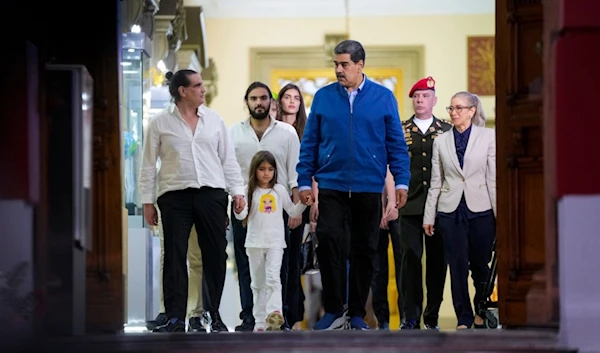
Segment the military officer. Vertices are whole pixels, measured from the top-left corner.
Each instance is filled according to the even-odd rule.
[[[404,132],[411,159],[411,177],[407,203],[400,211],[401,243],[402,250],[401,271],[401,287],[403,302],[403,310],[404,320],[400,329],[420,329],[421,314],[423,315],[424,329],[438,329],[438,319],[440,307],[442,302],[447,266],[444,257],[444,249],[441,234],[436,233],[432,236],[425,236],[422,228],[424,209],[429,187],[432,150],[434,139],[443,133],[451,129],[452,125],[433,116],[433,108],[437,102],[435,91],[435,81],[431,76],[420,80],[413,86],[409,94],[413,104],[414,114],[411,118],[403,123]],[[427,308],[422,312],[423,300],[422,267],[423,243],[425,243],[426,255],[426,270]]]

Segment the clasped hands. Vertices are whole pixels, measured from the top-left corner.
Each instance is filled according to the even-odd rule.
[[[405,204],[407,200],[407,190],[401,189],[397,189],[396,192],[396,206],[395,204],[396,209],[402,208]],[[308,206],[312,205],[314,201],[314,196],[311,190],[304,190],[300,192],[300,202]]]
[[[240,213],[242,212],[246,205],[245,197],[242,195],[237,195],[233,196],[233,204],[235,213],[239,214]]]
[[[307,206],[311,206],[314,202],[315,199],[313,194],[312,191],[313,190],[302,190],[304,191],[300,191],[299,194],[300,202]]]

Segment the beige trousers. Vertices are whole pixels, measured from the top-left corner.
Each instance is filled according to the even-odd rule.
[[[188,287],[188,298],[187,305],[188,319],[194,317],[200,317],[203,312],[202,281],[203,265],[201,253],[198,241],[198,236],[194,225],[189,238],[187,259],[188,261],[188,274],[189,278]],[[160,261],[159,286],[160,296],[160,313],[164,313],[165,309],[162,284],[163,282],[164,244],[164,236],[162,227],[162,223],[159,211],[159,233],[161,250]]]

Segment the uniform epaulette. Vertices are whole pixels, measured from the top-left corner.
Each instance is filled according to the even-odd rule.
[[[454,124],[450,121],[445,119],[440,119],[441,122],[444,123],[451,125],[452,125]]]

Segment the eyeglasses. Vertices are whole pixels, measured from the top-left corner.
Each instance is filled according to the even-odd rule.
[[[455,106],[457,107],[452,106],[448,106],[447,108],[446,106],[446,111],[450,114],[452,114],[453,111],[455,111],[459,114],[465,109],[469,109],[473,107],[473,106],[464,107],[462,106]]]

